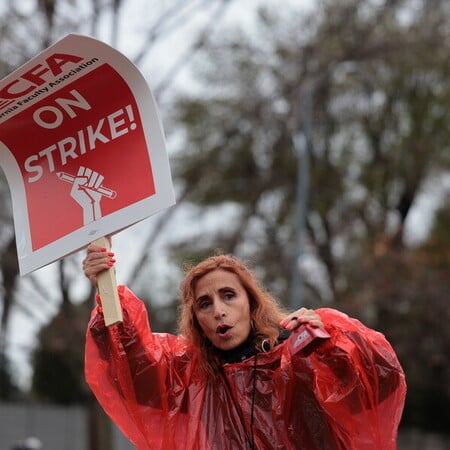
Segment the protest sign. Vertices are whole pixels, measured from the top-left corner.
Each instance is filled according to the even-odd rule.
[[[135,66],[118,51],[91,37],[70,34],[0,81],[0,163],[5,173],[11,191],[20,273],[24,275],[75,251],[100,238],[127,227],[173,204],[175,200],[163,132],[155,102],[146,81]]]

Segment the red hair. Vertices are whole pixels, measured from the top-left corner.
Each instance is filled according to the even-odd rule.
[[[252,322],[252,332],[256,348],[261,349],[262,341],[267,341],[271,348],[276,344],[279,333],[279,323],[285,317],[285,312],[279,304],[272,296],[260,283],[253,272],[239,259],[230,255],[216,255],[208,258],[193,267],[187,267],[186,275],[180,286],[181,301],[179,326],[181,334],[191,341],[194,346],[200,350],[200,359],[205,369],[212,375],[217,374],[219,367],[214,347],[204,335],[195,315],[194,306],[196,282],[203,276],[215,270],[221,269],[235,274],[239,279],[249,298],[250,304],[250,314]]]

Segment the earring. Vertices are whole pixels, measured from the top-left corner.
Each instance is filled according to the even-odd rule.
[[[261,348],[263,352],[267,352],[271,349],[269,340],[268,339],[264,339],[261,344]]]

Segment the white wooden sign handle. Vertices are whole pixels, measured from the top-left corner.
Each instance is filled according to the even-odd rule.
[[[114,266],[109,269],[101,272],[97,276],[97,283],[98,289],[101,299],[104,318],[106,326],[110,326],[123,321],[123,316],[117,289],[117,284]],[[105,237],[101,237],[93,242],[95,245],[106,248],[110,251],[110,241]]]

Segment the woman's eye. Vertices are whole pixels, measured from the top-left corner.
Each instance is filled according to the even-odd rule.
[[[209,301],[203,301],[198,304],[199,309],[205,309],[212,303]]]
[[[228,292],[224,294],[224,298],[228,300],[232,299],[232,297],[233,299],[235,295],[234,292]]]

